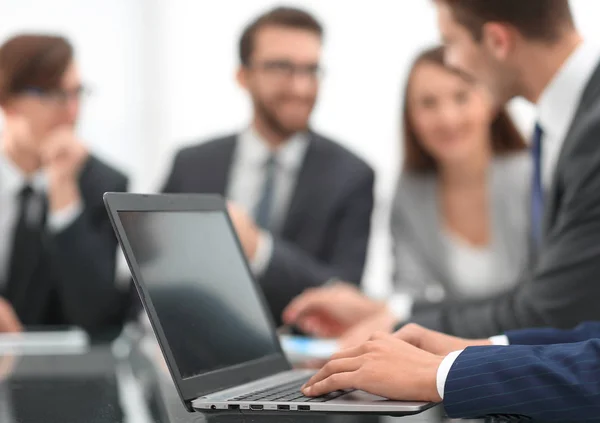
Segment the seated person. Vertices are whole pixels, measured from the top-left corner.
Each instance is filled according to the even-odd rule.
[[[319,286],[336,277],[357,284],[361,281],[365,262],[373,203],[374,172],[366,163],[341,146],[309,129],[309,121],[317,96],[319,86],[322,27],[311,15],[297,9],[277,8],[260,17],[245,30],[240,42],[241,67],[237,79],[251,96],[255,108],[251,126],[239,133],[183,149],[177,155],[163,191],[171,193],[220,193],[231,201],[230,214],[253,271],[261,285],[277,324],[285,306],[306,288]]]
[[[302,389],[306,395],[317,396],[333,391],[354,388],[395,400],[442,401],[446,412],[451,418],[475,418],[491,415],[507,415],[526,416],[537,421],[597,421],[600,410],[600,322],[582,324],[574,330],[536,329],[516,330],[490,339],[466,340],[429,330],[415,324],[406,325],[394,335],[378,332],[367,343],[340,352],[316,375]]]
[[[465,75],[444,65],[444,48],[438,47],[421,52],[411,69],[404,98],[404,166],[398,185],[391,218],[391,231],[393,238],[395,271],[394,286],[397,296],[404,296],[418,303],[428,303],[442,300],[477,300],[507,291],[515,285],[519,275],[527,265],[530,164],[525,142],[504,110],[494,114],[489,93]],[[402,321],[410,316],[410,306],[396,311]]]
[[[0,137],[2,149],[0,155],[0,231],[5,235],[0,242],[0,331],[19,331],[22,325],[76,325],[93,333],[119,323],[125,297],[115,283],[116,240],[102,201],[102,194],[107,191],[126,191],[127,178],[89,153],[75,132],[81,97],[84,92],[70,43],[62,37],[35,35],[20,35],[9,40],[0,47],[0,107],[3,113],[4,125]]]

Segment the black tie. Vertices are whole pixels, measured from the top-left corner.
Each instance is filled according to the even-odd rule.
[[[30,186],[25,186],[19,194],[19,218],[14,233],[13,244],[7,286],[7,299],[17,302],[18,298],[14,298],[22,291],[20,288],[29,282],[41,257],[42,250],[43,234],[45,226],[47,205],[45,198],[35,193]]]
[[[273,203],[275,192],[275,182],[277,166],[276,156],[273,153],[268,159],[265,165],[265,176],[264,183],[260,200],[256,207],[255,214],[256,224],[263,229],[268,230],[270,225]]]

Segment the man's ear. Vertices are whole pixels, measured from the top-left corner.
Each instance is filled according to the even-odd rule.
[[[482,44],[492,57],[499,61],[505,61],[515,49],[516,41],[518,34],[515,28],[505,24],[493,22],[485,23],[482,29]]]
[[[0,114],[1,116],[5,116],[9,115],[14,112],[13,107],[11,107],[11,105],[9,101],[5,101],[5,102],[0,103]]]
[[[248,78],[248,70],[245,66],[241,65],[238,70],[236,76],[237,81],[240,86],[241,87],[247,90],[248,88],[249,83]]]
[[[11,116],[16,114],[20,114],[21,112],[20,102],[18,98],[10,98],[0,103],[0,112],[5,116]]]

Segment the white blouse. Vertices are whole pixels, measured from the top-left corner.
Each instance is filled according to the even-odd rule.
[[[481,247],[472,244],[459,235],[454,233],[446,228],[444,237],[447,245],[448,259],[448,264],[450,272],[450,276],[454,283],[454,287],[459,295],[465,298],[474,299],[479,299],[491,296],[502,291],[506,290],[506,281],[499,280],[505,272],[498,271],[492,250],[489,246]]]

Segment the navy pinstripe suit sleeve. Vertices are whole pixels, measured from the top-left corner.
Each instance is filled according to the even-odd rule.
[[[594,338],[600,339],[600,322],[587,322],[580,325],[575,330],[539,329],[532,329],[513,331],[506,332],[510,345],[543,345],[582,342]]]
[[[550,421],[581,421],[598,419],[600,415],[600,340],[590,340],[585,342],[567,344],[540,346],[521,346],[471,347],[462,352],[452,366],[445,385],[444,406],[449,416],[455,418],[470,418],[496,414],[513,414],[527,416],[537,420]]]

